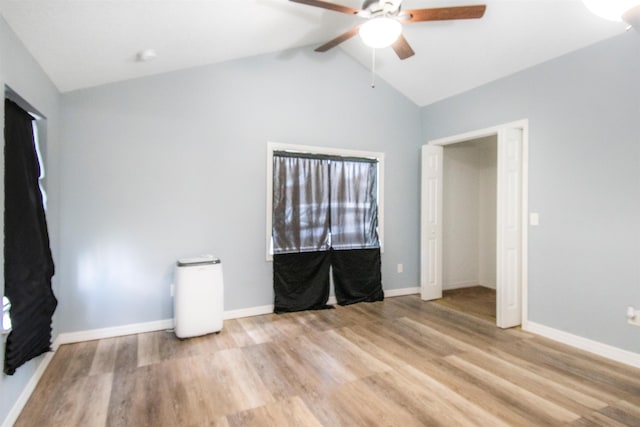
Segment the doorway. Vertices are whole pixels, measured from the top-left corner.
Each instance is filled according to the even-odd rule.
[[[433,141],[423,147],[421,225],[421,295],[424,300],[441,299],[444,290],[479,285],[496,288],[496,324],[503,328],[521,325],[526,317],[526,245],[527,237],[524,217],[527,210],[527,146],[528,122],[518,122]],[[445,167],[445,149],[447,154],[447,167]]]
[[[463,309],[470,313],[496,321],[496,243],[497,228],[497,135],[492,135],[482,138],[443,146],[443,298],[439,301],[446,305]]]

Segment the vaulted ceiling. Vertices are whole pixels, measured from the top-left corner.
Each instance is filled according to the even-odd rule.
[[[323,55],[317,66],[330,67],[334,55],[349,55],[370,69],[372,62],[372,50],[355,37],[326,53],[312,52],[314,48],[362,22],[362,18],[281,0],[0,0],[0,13],[59,89],[64,92],[121,80],[300,47],[307,49],[315,55]],[[485,1],[437,0],[403,0],[403,9],[481,4],[488,5],[483,19],[404,24],[403,34],[417,54],[401,62],[390,47],[376,51],[375,73],[421,107],[624,32],[626,24],[606,21],[592,15],[579,0],[489,0]],[[149,62],[136,61],[136,54],[145,49],[155,49],[158,58]],[[357,0],[335,0],[341,4],[360,9],[362,3]]]

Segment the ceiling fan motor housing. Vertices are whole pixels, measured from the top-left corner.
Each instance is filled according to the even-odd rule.
[[[397,15],[400,10],[402,0],[365,0],[363,4],[362,9],[368,11],[371,17],[383,15],[386,16],[393,16]]]

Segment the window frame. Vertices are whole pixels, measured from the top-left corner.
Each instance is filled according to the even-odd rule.
[[[384,253],[384,169],[385,153],[379,152],[312,146],[289,144],[274,142],[267,142],[266,189],[266,232],[265,236],[266,248],[266,261],[273,261],[272,246],[272,219],[273,197],[273,155],[274,151],[285,151],[294,153],[309,154],[328,155],[350,157],[357,157],[369,159],[376,159],[378,163],[378,192],[377,196],[378,214],[378,235],[381,253]]]

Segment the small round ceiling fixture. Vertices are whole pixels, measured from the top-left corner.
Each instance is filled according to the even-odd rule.
[[[148,62],[153,60],[157,58],[157,53],[155,49],[146,49],[141,51],[136,54],[136,60],[139,62]]]

